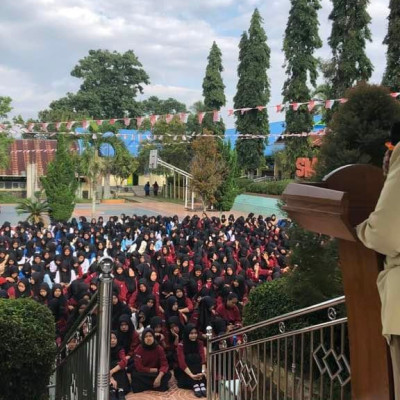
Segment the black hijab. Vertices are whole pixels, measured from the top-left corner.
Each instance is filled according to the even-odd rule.
[[[202,332],[206,332],[206,328],[211,325],[211,323],[213,319],[213,315],[210,310],[211,307],[215,305],[215,301],[212,297],[208,296],[204,296],[200,301],[199,306],[199,318],[198,322],[199,330]]]
[[[142,333],[141,338],[141,343],[142,347],[146,350],[151,350],[155,349],[158,345],[155,335],[154,331],[150,328],[145,328]],[[152,345],[147,345],[144,340],[145,336],[147,333],[151,333],[154,339],[154,340]]]
[[[129,315],[125,314],[122,314],[119,318],[119,322],[118,329],[116,333],[116,334],[118,341],[118,345],[122,347],[125,351],[126,355],[127,354],[130,348],[131,343],[133,335],[133,334],[135,330],[134,326]],[[129,328],[127,332],[121,332],[120,327],[121,323],[127,323]]]
[[[193,355],[200,355],[199,352],[199,348],[198,341],[193,341],[189,339],[189,336],[190,332],[194,329],[197,331],[196,325],[189,323],[184,328],[183,334],[183,338],[182,342],[184,347],[185,359],[189,356],[189,357],[193,357]]]

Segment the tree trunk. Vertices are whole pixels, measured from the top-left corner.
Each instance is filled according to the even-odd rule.
[[[92,204],[91,215],[93,219],[95,217],[96,199],[96,182],[92,182]]]
[[[110,190],[110,174],[111,173],[107,172],[104,177],[103,197],[103,199],[110,199],[111,195]]]

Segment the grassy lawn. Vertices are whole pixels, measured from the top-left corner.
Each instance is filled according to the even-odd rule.
[[[21,199],[9,193],[0,193],[0,204],[15,203],[16,203]]]

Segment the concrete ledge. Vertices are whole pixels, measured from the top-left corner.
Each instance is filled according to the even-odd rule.
[[[101,203],[104,204],[122,204],[126,203],[126,200],[124,199],[105,199],[101,200]]]

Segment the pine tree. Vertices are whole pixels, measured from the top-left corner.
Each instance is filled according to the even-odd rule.
[[[51,209],[51,215],[54,220],[59,221],[67,221],[71,216],[75,206],[75,194],[78,186],[78,182],[75,174],[76,168],[70,155],[67,143],[65,139],[64,135],[59,135],[56,155],[53,161],[48,164],[47,171],[47,175],[41,179],[41,181],[45,191],[48,203]]]
[[[224,92],[225,86],[221,74],[223,70],[222,59],[222,53],[214,40],[208,58],[208,63],[202,85],[203,89],[204,103],[208,111],[209,110],[220,110],[220,108],[226,104],[226,100]],[[217,135],[223,136],[225,132],[225,126],[222,120],[213,123],[213,113],[207,113],[203,119],[202,128],[211,131]]]
[[[286,71],[287,79],[284,84],[282,93],[285,102],[307,102],[311,97],[311,93],[307,83],[309,81],[315,88],[316,84],[318,60],[314,56],[314,51],[323,45],[318,33],[318,18],[317,11],[321,8],[319,0],[291,0],[291,8],[285,34],[283,49],[285,56]],[[286,130],[291,133],[311,132],[313,125],[313,114],[305,107],[303,106],[296,111],[291,108],[286,111]],[[294,138],[286,138],[285,145],[286,158],[288,162],[287,167],[290,171],[290,175],[293,175],[295,171],[295,164],[297,157],[308,157],[312,155],[312,150],[309,144],[308,138]]]
[[[394,92],[400,91],[400,0],[390,0],[389,9],[390,7],[390,13],[388,17],[389,22],[388,27],[388,31],[383,43],[388,46],[387,53],[387,61],[386,70],[383,79],[382,84],[389,87]]]
[[[367,6],[370,0],[332,0],[333,4],[333,9],[329,17],[332,22],[332,30],[328,42],[332,50],[333,56],[333,74],[329,78],[331,82],[332,94],[333,98],[339,98],[343,96],[346,89],[351,88],[357,81],[368,81],[373,71],[373,65],[367,56],[365,51],[366,41],[371,41],[371,34],[369,26],[371,19],[367,11]]]
[[[270,87],[267,74],[267,71],[270,66],[270,49],[267,44],[267,37],[262,26],[263,20],[258,10],[256,8],[251,19],[250,27],[248,33],[244,32],[239,45],[239,59],[237,92],[234,98],[234,108],[242,108],[264,106],[269,102],[270,96]],[[263,154],[265,146],[265,139],[254,139],[248,140],[239,138],[236,144],[238,159],[238,163],[240,167],[248,171],[257,169],[263,162]],[[269,125],[267,109],[257,110],[258,109],[242,113],[236,115],[236,127],[240,134],[255,134],[268,136],[269,132]]]

